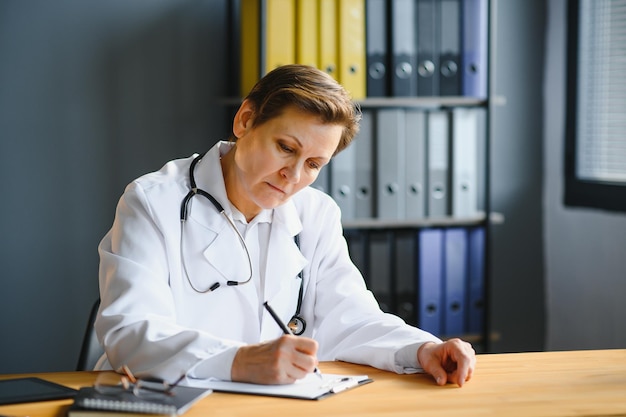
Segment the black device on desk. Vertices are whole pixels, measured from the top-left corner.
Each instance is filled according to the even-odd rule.
[[[0,405],[60,399],[72,398],[76,395],[77,390],[55,383],[35,377],[25,377],[5,380],[0,380]]]

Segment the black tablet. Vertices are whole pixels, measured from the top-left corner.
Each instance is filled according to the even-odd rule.
[[[72,398],[76,395],[77,390],[55,383],[35,377],[26,377],[23,378],[0,380],[0,405],[39,401]]]

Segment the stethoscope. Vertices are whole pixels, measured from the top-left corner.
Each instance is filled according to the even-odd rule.
[[[250,282],[253,274],[250,254],[244,239],[236,226],[226,213],[222,205],[209,193],[197,187],[195,180],[194,171],[196,166],[202,159],[207,152],[197,155],[192,161],[189,170],[190,190],[182,200],[180,213],[181,227],[181,235],[180,254],[182,267],[187,280],[193,290],[198,293],[202,294],[214,291],[221,286],[218,281],[205,290],[198,289],[192,282],[189,276],[183,256],[184,226],[188,217],[190,202],[193,197],[197,195],[201,195],[209,200],[220,214],[225,218],[227,222],[236,234],[242,247],[246,253],[250,274],[247,279],[241,281],[227,280],[227,286],[236,286],[245,284]],[[288,325],[293,334],[298,335],[303,334],[306,328],[306,323],[300,314],[301,306],[303,298],[303,275],[301,270],[298,275],[300,279],[300,286],[296,311]],[[294,239],[299,248],[299,237],[297,234]]]

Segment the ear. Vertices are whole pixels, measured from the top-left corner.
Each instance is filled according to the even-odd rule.
[[[254,114],[254,108],[249,100],[244,100],[234,117],[233,124],[233,133],[236,138],[242,137],[246,132],[252,128],[252,122]]]

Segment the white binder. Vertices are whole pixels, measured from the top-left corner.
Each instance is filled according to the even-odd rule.
[[[448,112],[444,111],[430,111],[428,117],[428,217],[439,217],[448,215],[449,193],[449,119]]]
[[[478,211],[478,183],[477,178],[478,162],[477,155],[478,149],[479,119],[477,109],[467,108],[455,108],[452,113],[452,151],[451,155],[452,177],[452,217],[466,217],[476,215]]]

